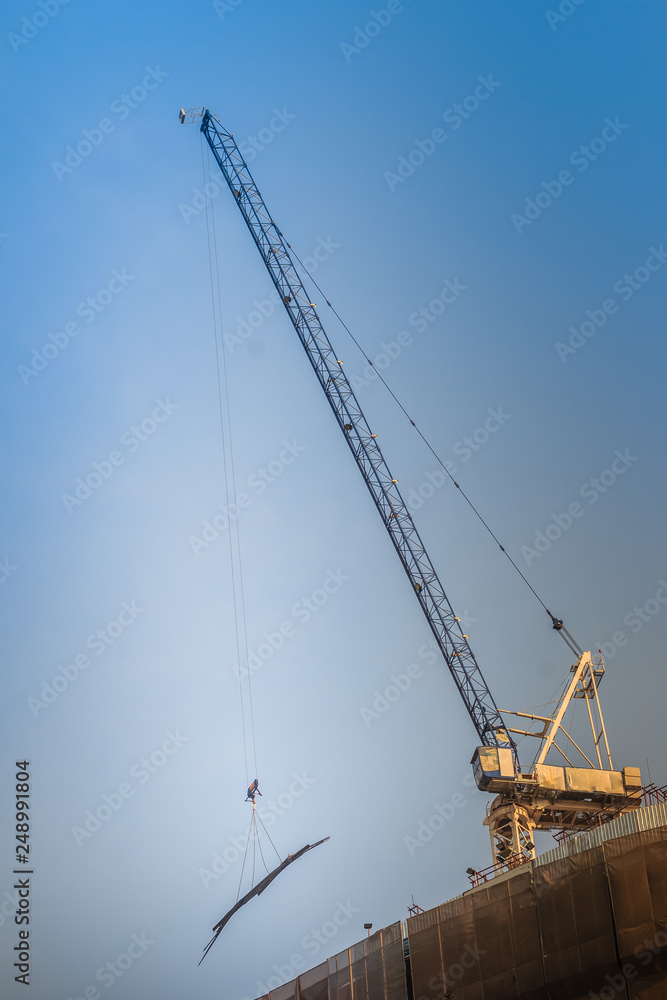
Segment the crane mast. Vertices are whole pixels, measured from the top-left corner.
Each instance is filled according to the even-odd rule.
[[[478,788],[498,793],[486,815],[494,862],[502,867],[534,857],[534,829],[584,829],[641,805],[641,780],[638,768],[613,769],[597,689],[605,670],[601,657],[594,659],[589,651],[581,654],[571,668],[572,678],[553,716],[547,717],[512,711],[504,713],[543,724],[539,731],[507,727],[416,528],[414,521],[351,386],[296,268],[289,245],[269,212],[234,138],[206,108],[180,109],[180,122],[201,122],[200,128],[231,191],[317,377],[376,506],[481,742],[471,761]],[[574,697],[585,699],[598,763],[597,768],[562,725],[565,710]],[[542,745],[531,768],[523,772],[512,734],[537,737]],[[556,741],[564,735],[587,763],[577,768]],[[554,747],[569,766],[554,767],[545,762],[547,754]],[[599,749],[603,736],[608,760],[604,765]]]

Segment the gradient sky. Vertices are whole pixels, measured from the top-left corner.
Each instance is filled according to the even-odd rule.
[[[588,0],[556,18],[557,3],[417,0],[371,6],[359,1],[69,4],[12,1],[2,11],[5,197],[0,225],[5,280],[1,396],[5,430],[0,602],[3,618],[0,918],[3,997],[22,996],[11,972],[14,761],[30,758],[33,789],[32,997],[65,1000],[93,987],[116,998],[254,998],[272,976],[288,978],[362,938],[365,920],[377,928],[406,917],[411,897],[427,909],[467,888],[466,867],[489,864],[484,795],[469,787],[469,763],[477,738],[444,664],[428,654],[429,629],[289,322],[270,301],[271,283],[228,190],[214,197],[237,487],[252,499],[239,518],[250,649],[285,625],[290,637],[253,675],[258,771],[270,833],[282,856],[322,836],[332,836],[235,917],[200,969],[196,964],[211,927],[235,900],[241,867],[234,844],[248,825],[227,531],[195,553],[192,541],[225,502],[199,130],[178,124],[178,108],[208,105],[248,151],[249,165],[275,219],[301,257],[320,256],[314,275],[371,358],[396,349],[385,377],[544,599],[584,647],[608,652],[602,695],[615,764],[640,766],[664,784],[664,681],[665,596],[664,338],[667,226],[664,196],[665,4],[655,1]],[[500,708],[528,710],[548,701],[566,678],[572,658],[546,616],[449,483],[415,511],[418,526]],[[315,291],[323,318],[404,493],[416,497],[438,466],[383,389],[363,376],[365,362]],[[90,661],[51,703],[37,708],[44,686],[85,653]],[[408,838],[452,800],[455,814],[425,846],[410,851]],[[410,688],[374,719],[366,709],[412,663]],[[95,977],[131,944],[132,935],[149,942],[120,977]],[[121,804],[92,836],[76,838],[87,814],[121,794]],[[537,556],[534,541],[574,503],[581,513]],[[66,499],[96,464],[109,474],[77,505]],[[285,455],[285,441],[297,454],[262,492],[254,475]],[[295,607],[328,580],[333,594],[309,619]],[[439,314],[429,309],[449,280],[458,293]],[[491,409],[504,415],[486,441],[483,429]],[[111,623],[112,642],[100,648],[94,633]],[[230,867],[204,883],[224,851]],[[150,775],[139,762],[153,753],[159,764]],[[321,945],[312,934],[338,926]]]

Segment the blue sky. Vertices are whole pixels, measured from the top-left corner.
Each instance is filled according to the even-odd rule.
[[[227,529],[195,546],[225,503],[199,132],[178,122],[178,108],[207,105],[235,135],[274,217],[370,357],[386,365],[385,377],[537,589],[583,646],[608,653],[602,696],[615,763],[646,766],[662,785],[665,613],[664,330],[667,227],[664,198],[664,5],[656,2],[557,3],[320,3],[82,4],[6,4],[2,13],[5,197],[0,226],[5,281],[1,397],[5,425],[1,604],[3,617],[1,829],[11,837],[14,761],[31,759],[34,864],[32,996],[75,998],[94,988],[120,996],[256,997],[268,980],[316,964],[362,937],[365,920],[380,927],[406,916],[411,896],[428,908],[466,889],[465,867],[488,864],[485,797],[468,784],[475,734],[444,664],[431,656],[425,622],[290,324],[271,300],[271,284],[231,197],[221,184],[210,205],[215,212],[237,486],[251,501],[239,516],[250,650],[283,630],[284,641],[253,674],[258,767],[270,835],[283,855],[327,834],[332,836],[234,919],[200,969],[196,964],[211,927],[235,900],[241,865],[235,844],[248,827]],[[568,673],[570,657],[546,616],[473,517],[381,386],[366,377],[363,359],[315,292],[325,324],[405,494],[423,500],[414,517],[500,708],[529,710],[548,701]],[[5,963],[17,939],[11,913],[11,849],[0,872],[0,947]],[[423,847],[408,848],[423,823],[454,801],[454,817]],[[90,837],[75,832],[104,803],[111,814]],[[394,674],[411,682],[393,704],[382,700]],[[39,708],[45,685],[70,671],[55,699]],[[95,974],[128,953],[132,960],[122,976]],[[316,612],[302,611],[327,582],[329,592]],[[94,489],[68,500],[92,472]],[[4,973],[9,997],[21,989]]]

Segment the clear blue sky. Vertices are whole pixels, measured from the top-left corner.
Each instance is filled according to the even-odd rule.
[[[405,917],[411,896],[428,908],[466,889],[465,867],[489,863],[484,797],[466,783],[476,736],[443,663],[429,656],[427,626],[292,329],[270,298],[272,286],[227,189],[214,197],[238,488],[252,500],[239,517],[250,649],[284,626],[288,636],[253,675],[258,769],[271,834],[282,856],[323,835],[332,837],[235,918],[200,969],[196,964],[211,927],[235,900],[240,869],[233,842],[248,829],[227,530],[204,547],[192,543],[225,502],[198,127],[178,124],[178,108],[207,105],[236,136],[275,218],[371,357],[394,353],[385,376],[539,591],[586,649],[607,645],[607,672],[602,691],[615,763],[650,767],[654,781],[665,783],[664,703],[665,590],[664,309],[666,280],[664,3],[588,0],[556,18],[556,2],[294,2],[92,4],[13,1],[2,8],[4,193],[0,242],[5,278],[1,394],[4,422],[0,606],[3,617],[0,819],[5,849],[0,874],[0,953],[6,967],[17,939],[11,913],[14,760],[30,758],[33,777],[32,995],[36,1000],[101,995],[254,998],[270,977],[318,963],[376,928]],[[334,342],[406,495],[434,492],[416,513],[418,525],[501,709],[529,709],[548,700],[567,675],[571,657],[545,616],[449,484],[429,490],[436,466],[315,293]],[[422,848],[408,847],[422,824],[454,801],[454,817]],[[374,718],[372,703],[412,663],[411,686]],[[89,837],[76,833],[107,796],[106,821]],[[39,708],[45,684],[70,672],[53,701]],[[314,614],[302,609],[327,579],[330,594]],[[104,968],[129,953],[122,979]],[[23,995],[5,970],[2,995]],[[230,867],[204,883],[224,851]],[[74,487],[94,472],[90,497]]]

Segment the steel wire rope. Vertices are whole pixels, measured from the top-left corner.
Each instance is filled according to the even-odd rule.
[[[222,365],[224,384],[227,415],[227,422],[230,446],[229,450],[233,501],[236,502],[236,484],[229,388],[227,374],[227,360],[222,320],[222,309],[217,244],[217,236],[215,220],[215,208],[211,202],[211,213],[215,267],[217,282],[218,306],[220,322],[220,335],[222,346]],[[240,530],[237,518],[230,519],[236,541],[243,634],[243,646],[246,662],[248,662],[247,618],[245,608],[245,592],[241,554]],[[247,670],[248,694],[255,773],[257,777],[257,757],[252,688],[252,672],[248,664]],[[210,182],[210,162],[207,157]]]
[[[261,841],[258,835],[257,842],[257,846],[258,846],[262,862],[267,873],[267,874],[271,874],[270,873],[265,861],[262,848]]]
[[[324,298],[327,305],[341,324],[368,364],[373,368],[379,379],[429,450],[474,513],[551,619],[555,626],[558,619],[552,613],[511,556],[507,551],[485,519],[459,484],[454,478],[417,424],[412,418],[405,407],[390,387],[381,373],[370,358],[315,279],[310,274],[305,265],[291,245],[285,241],[310,280]],[[566,643],[576,655],[581,656],[582,650],[561,622],[557,629]],[[282,232],[278,229],[279,235],[284,239]]]
[[[255,885],[255,868],[256,858],[257,836],[253,837],[253,863],[251,883],[251,887]],[[256,830],[256,825],[255,812],[253,808],[253,822],[255,826],[255,832]]]
[[[283,860],[277,850],[260,816],[258,816],[259,821],[261,824],[267,837],[277,856],[281,865]]]
[[[254,821],[254,812],[250,824],[244,854],[243,862],[239,882],[237,893],[236,902],[238,902],[240,895],[243,876],[246,862],[249,843]]]
[[[211,209],[209,218],[209,200],[205,199],[205,211],[215,349],[219,415],[227,512],[230,523],[228,542],[232,579],[232,589],[237,659],[239,667],[239,686],[244,759],[246,782],[249,787],[248,745],[243,684],[243,666],[248,664],[247,645],[247,629],[245,623],[245,606],[243,596],[243,581],[240,563],[240,539],[238,533],[238,525],[234,522],[236,530],[236,540],[231,529],[230,478],[235,498],[235,480],[233,460],[229,398],[224,351],[224,338],[222,334],[222,320],[221,297],[214,213]],[[249,664],[246,668],[248,679],[248,699],[254,763],[257,774],[256,742],[254,728],[254,716]],[[228,460],[222,385],[224,379],[230,456]],[[200,135],[200,144],[204,190],[206,190],[206,160],[204,156],[203,135]],[[243,657],[239,621],[243,621]],[[218,341],[218,330],[222,344],[221,352]],[[239,577],[237,594],[237,561]],[[237,554],[234,550],[234,539],[237,545]],[[211,234],[213,232],[213,253]]]

